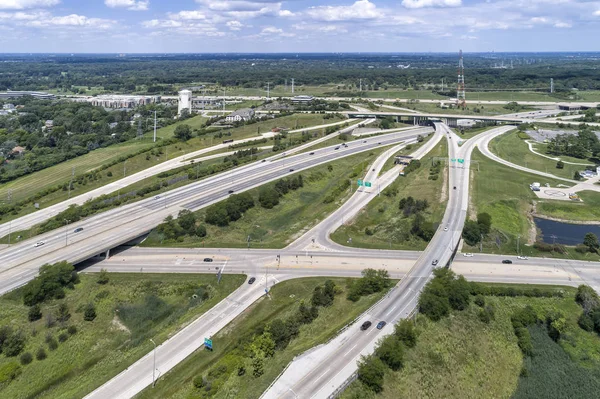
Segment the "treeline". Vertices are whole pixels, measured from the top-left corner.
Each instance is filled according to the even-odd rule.
[[[600,158],[600,142],[594,130],[588,126],[581,126],[577,134],[559,134],[549,140],[547,148],[547,153],[551,155],[564,155],[584,159],[592,157],[596,158]],[[597,110],[593,110],[594,114]]]
[[[288,192],[297,190],[298,189],[304,187],[304,183],[303,176],[300,174],[297,176],[285,179],[278,180],[275,184],[266,185],[259,190],[259,195],[258,200],[261,206],[266,209],[271,209],[278,205],[280,198],[287,194]]]

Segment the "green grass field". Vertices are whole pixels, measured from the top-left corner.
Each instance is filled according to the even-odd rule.
[[[67,289],[65,300],[52,300],[42,305],[43,318],[33,323],[27,321],[27,307],[23,305],[19,289],[0,298],[0,325],[10,325],[15,329],[20,329],[27,338],[24,351],[32,353],[34,357],[33,363],[22,367],[21,375],[7,385],[0,384],[0,398],[69,398],[82,397],[129,366],[152,349],[151,337],[159,344],[231,293],[245,281],[245,275],[224,275],[219,285],[214,275],[191,275],[111,274],[109,284],[101,285],[96,283],[97,274],[81,274],[81,282],[72,290]],[[123,317],[119,318],[116,307],[125,304],[138,305],[137,317],[143,317],[144,312],[150,312],[155,319],[140,324]],[[59,303],[66,303],[70,309],[71,317],[63,328],[59,322],[55,327],[47,327],[47,316],[56,313]],[[48,333],[55,339],[71,325],[76,326],[77,332],[51,351],[45,341]],[[96,306],[97,318],[92,322],[83,320],[83,307],[91,302]],[[148,295],[154,295],[164,302],[162,307],[141,307]],[[191,295],[199,290],[211,294],[208,300],[195,302],[190,300]],[[38,348],[45,348],[48,357],[44,360],[35,360]],[[0,368],[18,359],[0,355]]]
[[[258,202],[259,188],[249,190],[255,201],[255,207],[247,211],[242,218],[225,227],[206,225],[208,234],[204,239],[186,236],[182,242],[162,241],[160,236],[154,231],[142,246],[206,247],[246,247],[250,236],[250,246],[254,248],[283,248],[326,217],[351,195],[350,190],[346,190],[336,201],[326,204],[322,202],[340,182],[357,172],[359,177],[365,174],[369,166],[382,149],[345,158],[328,164],[324,164],[299,173],[303,176],[304,186],[295,191],[291,191],[280,199],[280,203],[272,209],[263,209]],[[206,208],[197,212],[198,220],[203,221],[206,213]],[[332,165],[332,171],[327,170]]]
[[[583,191],[578,193],[583,201],[584,202],[552,201],[539,201],[537,204],[537,212],[544,215],[560,219],[575,221],[600,221],[600,193],[593,191]]]
[[[565,293],[564,298],[485,297],[486,304],[493,304],[495,308],[495,320],[486,325],[477,318],[478,307],[473,303],[466,311],[456,312],[438,322],[432,322],[424,316],[418,317],[416,323],[419,334],[416,347],[406,351],[404,367],[396,372],[388,370],[385,376],[383,393],[377,395],[362,387],[360,382],[355,382],[342,394],[341,399],[443,398],[451,399],[479,398],[569,398],[582,397],[569,395],[575,391],[566,381],[573,382],[568,373],[583,367],[597,375],[600,368],[600,338],[597,334],[586,332],[577,325],[577,320],[583,309],[574,301],[575,288],[560,287]],[[514,311],[528,305],[532,306],[542,320],[550,310],[559,310],[566,318],[566,329],[558,345],[551,341],[544,344],[553,344],[562,355],[562,366],[554,365],[554,359],[544,356],[539,359],[548,362],[538,365],[538,370],[530,369],[529,377],[519,377],[524,361],[511,325],[510,318]],[[523,379],[535,379],[535,383],[552,387],[555,391],[541,390],[539,395],[521,395]],[[568,374],[563,375],[550,372],[555,367]],[[535,343],[534,349],[538,353],[543,349]],[[586,381],[578,380],[579,385],[585,385]],[[545,370],[545,375],[533,374]],[[538,356],[534,356],[533,361],[538,361]]]
[[[17,201],[34,195],[37,191],[63,184],[67,184],[71,179],[72,168],[75,168],[75,177],[93,170],[122,156],[136,152],[143,148],[151,149],[152,143],[146,139],[138,142],[131,142],[106,148],[99,149],[85,155],[26,176],[0,186],[0,198],[5,199],[11,189],[13,201]],[[219,144],[223,139],[213,138],[213,134],[200,137],[196,137],[186,142],[179,142],[162,148],[159,155],[157,150],[153,156],[150,151],[135,156],[122,163],[115,165],[103,171],[97,180],[87,181],[85,185],[76,184],[71,192],[71,197],[76,196],[120,179],[125,175],[129,175],[159,164],[167,160],[204,148]],[[239,139],[256,136],[260,133],[266,133],[275,127],[296,128],[315,126],[323,124],[323,115],[317,114],[297,114],[230,129],[223,130],[224,133],[232,132],[227,138]],[[68,199],[68,191],[59,190],[38,200],[41,209]],[[34,204],[30,203],[14,215],[5,215],[2,220],[4,222],[35,211]],[[164,138],[172,137],[176,124],[158,130],[157,135]],[[207,119],[197,116],[183,122],[194,128],[199,127]],[[325,120],[325,124],[342,120],[337,117]],[[317,130],[313,132],[322,136],[324,131]]]
[[[576,171],[582,171],[585,167],[578,165],[565,164],[563,169],[558,169],[556,166],[558,162],[538,155],[530,151],[527,143],[523,140],[519,138],[516,132],[509,132],[493,139],[490,143],[489,149],[499,157],[519,165],[544,172],[553,174],[557,176],[572,179]],[[584,162],[584,160],[579,160],[579,162]]]
[[[293,339],[286,349],[277,351],[265,364],[265,373],[259,378],[252,377],[251,366],[247,366],[247,372],[240,377],[230,365],[242,355],[245,344],[259,328],[276,318],[285,319],[296,311],[298,304],[303,300],[309,302],[315,287],[324,283],[325,278],[303,278],[283,282],[276,285],[270,291],[271,299],[262,298],[224,329],[212,337],[214,351],[198,351],[177,366],[170,372],[160,378],[155,388],[148,388],[140,394],[139,398],[192,398],[208,397],[192,385],[193,378],[198,375],[203,375],[227,366],[227,380],[215,397],[224,398],[258,398],[274,379],[295,356],[333,337],[344,326],[353,320],[379,299],[384,293],[373,294],[354,303],[346,299],[346,278],[331,278],[342,291],[336,296],[333,306],[326,308],[320,308],[319,315],[311,324],[303,325],[297,338]]]
[[[404,177],[400,176],[378,197],[372,200],[355,218],[336,230],[331,236],[332,240],[340,244],[354,247],[404,250],[409,249],[422,250],[427,246],[427,242],[409,235],[411,220],[404,217],[398,207],[400,199],[410,196],[416,199],[426,199],[429,203],[429,207],[425,212],[426,220],[435,224],[440,221],[446,206],[446,201],[441,202],[445,170],[440,175],[438,180],[428,180],[432,157],[447,155],[447,144],[444,140],[422,159],[422,167]],[[388,196],[384,193],[398,190],[397,194]],[[366,233],[366,229],[370,229],[374,233],[370,236]]]

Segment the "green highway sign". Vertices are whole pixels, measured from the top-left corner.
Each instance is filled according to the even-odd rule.
[[[371,182],[366,182],[364,183],[365,187],[371,187],[372,186]]]
[[[207,338],[204,338],[204,346],[208,349],[212,350],[213,348],[212,344],[212,340]]]
[[[459,164],[460,163],[464,163],[464,159],[458,159]]]
[[[363,181],[361,180],[357,180],[357,185],[359,186],[363,186]]]
[[[452,158],[454,159],[451,159],[451,162],[456,162],[456,159]]]

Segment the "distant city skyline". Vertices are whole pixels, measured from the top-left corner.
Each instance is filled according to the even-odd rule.
[[[592,38],[596,36],[600,20],[600,1],[574,0],[395,0],[176,0],[0,0],[0,50],[4,53],[211,53],[243,52],[248,53],[309,52],[453,52],[460,48],[467,52],[514,52],[599,51],[600,47]]]

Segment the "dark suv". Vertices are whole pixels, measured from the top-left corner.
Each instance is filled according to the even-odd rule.
[[[510,260],[506,259],[501,262],[504,264],[511,264],[513,263],[512,260]]]
[[[372,324],[372,322],[370,321],[365,321],[361,326],[361,330],[363,330],[363,331],[368,329]]]
[[[254,283],[256,279],[255,277],[251,277],[248,282],[248,284],[252,284]]]

